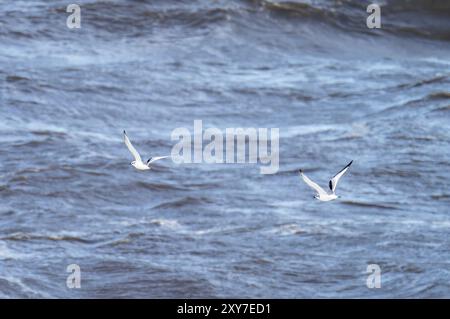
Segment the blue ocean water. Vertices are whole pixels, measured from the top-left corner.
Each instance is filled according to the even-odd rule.
[[[0,1],[0,298],[214,298],[218,297],[289,298],[450,298],[449,138],[450,100],[450,7],[447,1],[382,1],[382,29],[367,29],[367,1],[209,1],[205,0],[183,1],[81,1],[81,29],[68,29],[66,1],[29,1]],[[138,172],[129,165],[132,159],[121,138],[124,128],[144,155],[168,155],[174,144],[170,134],[177,127],[193,128],[194,120],[202,120],[204,128],[280,128],[279,172],[262,176],[258,165],[184,164],[161,161],[149,172]],[[300,168],[322,185],[351,160],[355,161],[337,188],[341,199],[328,203],[319,203],[297,174]],[[380,265],[382,288],[370,290],[366,285],[368,264]],[[72,263],[81,267],[81,289],[68,289],[66,267]]]

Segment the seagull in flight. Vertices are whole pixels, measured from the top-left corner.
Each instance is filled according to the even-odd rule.
[[[127,135],[127,134],[125,130],[123,131],[124,137],[124,141],[127,147],[134,157],[135,161],[131,162],[131,165],[137,169],[138,170],[150,170],[151,168],[150,164],[156,161],[169,157],[170,156],[152,157],[146,162],[148,163],[143,163],[143,162],[140,155],[136,149],[135,149]]]
[[[335,192],[338,182],[342,176],[346,173],[353,161],[352,161],[348,164],[329,181],[329,184],[330,192],[328,192],[323,189],[317,184],[311,180],[304,174],[302,170],[299,170],[301,176],[306,184],[316,191],[317,193],[315,196],[315,198],[321,201],[329,201],[337,199],[338,197],[335,193]]]

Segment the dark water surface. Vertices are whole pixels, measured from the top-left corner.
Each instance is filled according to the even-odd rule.
[[[139,1],[81,1],[82,29],[67,29],[66,1],[34,1],[0,1],[0,297],[101,297],[262,297],[285,298],[329,297],[450,297],[450,139],[450,5],[448,1],[382,1],[382,30],[371,30],[366,27],[368,1]],[[280,171],[274,175],[261,175],[257,165],[174,164],[170,161],[161,162],[150,172],[138,172],[129,165],[131,158],[121,139],[124,128],[144,156],[170,154],[172,130],[178,127],[193,129],[193,120],[202,119],[204,127],[263,127],[280,129]],[[301,167],[322,185],[352,158],[355,162],[337,189],[342,198],[331,203],[318,203],[296,172]],[[66,288],[66,266],[75,263],[82,267],[82,289]],[[382,289],[366,288],[366,266],[375,263],[382,268]]]

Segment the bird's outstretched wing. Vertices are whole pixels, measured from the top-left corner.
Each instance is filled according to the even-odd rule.
[[[352,161],[348,164],[339,172],[329,181],[329,186],[331,191],[334,193],[338,183],[339,179],[346,173],[353,161]]]
[[[302,170],[299,170],[300,174],[306,184],[316,191],[319,195],[327,195],[326,191],[325,191],[317,184],[311,180],[304,174]]]
[[[124,131],[124,141],[127,147],[134,157],[137,163],[138,162],[142,162],[141,156],[140,155],[136,149],[134,147],[128,137],[126,133],[126,131]]]
[[[166,158],[170,157],[168,156],[161,156],[159,157],[151,157],[147,162],[147,164],[150,164],[156,161]]]

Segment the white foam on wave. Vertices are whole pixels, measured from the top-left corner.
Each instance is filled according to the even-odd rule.
[[[21,258],[21,254],[11,251],[7,246],[5,242],[0,241],[0,260],[14,260],[19,259]]]
[[[280,132],[280,137],[285,138],[290,138],[303,135],[322,133],[329,131],[343,131],[343,130],[342,126],[335,125],[317,124],[318,125],[315,124],[311,125],[305,125],[293,126],[283,129],[283,132]]]
[[[281,225],[271,229],[269,232],[270,233],[279,235],[284,236],[293,235],[305,232],[303,229],[301,229],[299,225],[295,223],[289,223],[291,224],[287,224]]]
[[[419,59],[426,62],[428,62],[433,63],[446,65],[450,65],[450,59],[444,59],[433,57],[426,57],[426,58]]]
[[[18,287],[20,291],[26,294],[30,294],[34,297],[39,297],[48,299],[52,298],[52,296],[46,293],[40,292],[38,292],[34,290],[30,287],[23,283],[24,282],[20,279],[12,276],[0,276],[0,280],[3,280]],[[5,298],[13,298],[16,296],[6,295]]]
[[[360,122],[354,122],[351,127],[344,136],[346,138],[352,138],[363,137],[367,135],[370,131],[369,127],[366,123]]]
[[[143,217],[143,218],[138,219],[134,219],[128,218],[120,221],[112,222],[112,224],[116,224],[127,227],[130,227],[138,225],[149,224],[157,225],[171,229],[178,229],[182,228],[182,226],[178,221],[174,219],[154,218]]]
[[[241,227],[237,227],[229,226],[231,227],[226,227],[218,226],[220,227],[216,227],[198,230],[192,232],[192,235],[201,236],[211,234],[226,233],[230,233],[242,229],[242,225]]]
[[[30,133],[28,132],[40,133],[44,132],[58,134],[66,134],[68,133],[67,129],[61,126],[56,125],[49,123],[45,123],[41,121],[33,121],[21,119],[22,118],[12,117],[9,121],[5,121],[0,124],[0,131],[7,133]],[[2,142],[19,142],[23,141],[24,137],[20,135],[15,135],[8,134],[2,137]]]
[[[152,224],[156,224],[170,229],[180,229],[181,227],[177,220],[169,219],[154,219],[150,220],[151,225]]]

